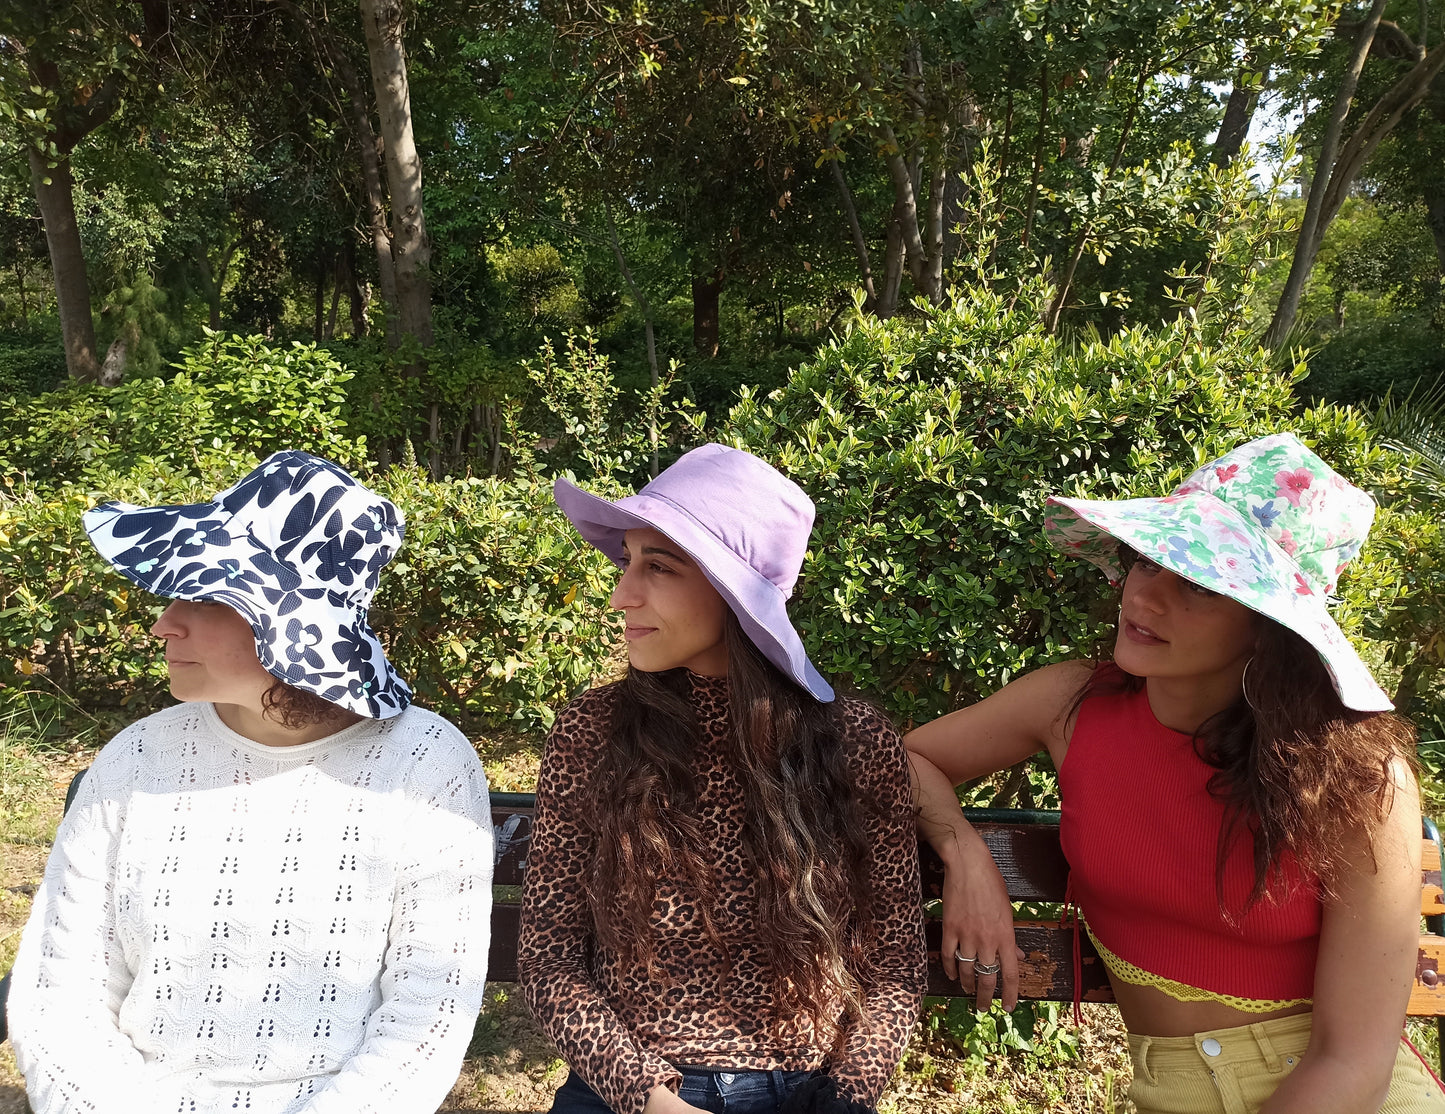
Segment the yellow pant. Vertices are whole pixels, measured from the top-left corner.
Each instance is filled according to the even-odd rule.
[[[1130,1034],[1129,1043],[1135,1078],[1128,1094],[1140,1114],[1254,1114],[1300,1061],[1308,1046],[1312,1016],[1307,1013],[1179,1038],[1156,1038]],[[1388,1094],[1379,1114],[1445,1114],[1445,1094],[1415,1053],[1402,1041],[1396,1058]]]

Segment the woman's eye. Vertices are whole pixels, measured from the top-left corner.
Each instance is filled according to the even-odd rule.
[[[1152,574],[1161,570],[1161,566],[1150,559],[1141,555],[1135,560],[1134,567],[1148,574]]]
[[[1186,581],[1191,591],[1198,595],[1206,597],[1215,597],[1219,593],[1191,581]]]

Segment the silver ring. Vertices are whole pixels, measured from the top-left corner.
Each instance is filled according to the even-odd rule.
[[[954,956],[955,960],[961,963],[975,963],[977,957],[968,957],[964,956],[955,948]]]
[[[976,975],[987,977],[999,975],[1001,968],[1001,963],[986,964],[975,962],[973,965],[973,969]]]

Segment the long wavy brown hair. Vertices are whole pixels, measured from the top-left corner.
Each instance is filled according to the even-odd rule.
[[[1216,770],[1208,782],[1209,792],[1227,806],[1216,850],[1216,890],[1222,914],[1230,921],[1286,883],[1286,862],[1315,877],[1328,898],[1353,865],[1361,837],[1370,845],[1392,805],[1397,762],[1416,772],[1415,730],[1397,715],[1356,711],[1344,707],[1317,652],[1300,635],[1258,614],[1254,651],[1237,701],[1201,724],[1193,737],[1197,755]],[[1224,896],[1224,868],[1237,841],[1251,839],[1254,885],[1241,909],[1229,909]],[[1142,690],[1145,680],[1116,667],[1095,671],[1071,706],[1075,710],[1092,693]],[[1136,555],[1120,547],[1126,569]]]
[[[771,968],[777,1028],[787,1028],[806,1018],[825,1046],[838,1042],[849,1025],[864,1014],[864,997],[872,977],[866,958],[876,937],[868,869],[867,823],[877,806],[851,778],[845,761],[839,703],[824,704],[786,677],[753,646],[729,611],[725,622],[729,691],[729,757],[744,787],[743,850],[758,888],[757,931]],[[665,984],[650,929],[657,877],[671,877],[698,896],[706,934],[725,972],[731,962],[709,913],[717,881],[698,817],[692,763],[699,730],[684,669],[653,673],[630,669],[619,685],[611,729],[611,743],[592,778],[589,822],[595,835],[588,894],[599,943],[629,962],[645,966],[649,979]]]

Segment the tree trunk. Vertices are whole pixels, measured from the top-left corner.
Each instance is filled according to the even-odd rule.
[[[382,298],[389,325],[394,325],[398,310],[395,269],[392,253],[391,235],[386,221],[386,201],[382,178],[378,139],[372,130],[367,101],[358,77],[347,59],[334,63],[348,94],[348,113],[361,162],[367,221],[376,258]],[[395,328],[388,327],[388,335],[394,344],[398,338]],[[332,53],[334,58],[340,57],[340,48]],[[366,328],[355,335],[366,335]]]
[[[1253,81],[1254,72],[1245,58],[1246,63],[1237,74],[1211,154],[1211,162],[1222,168],[1228,167],[1237,156],[1247,137],[1258,102],[1260,87],[1268,80],[1269,68],[1264,69],[1259,82]]]
[[[1426,192],[1424,198],[1427,208],[1427,223],[1431,233],[1437,255],[1437,264],[1441,279],[1445,279],[1445,180],[1437,180],[1431,189]]]
[[[692,277],[693,313],[693,338],[695,349],[706,358],[714,358],[719,352],[719,309],[720,293],[725,281],[725,271],[719,267],[711,276],[703,278],[696,276]]]
[[[904,267],[904,235],[896,208],[889,223],[885,244],[885,265],[882,288],[880,292],[875,313],[881,319],[891,318],[897,311]]]
[[[62,155],[55,167],[51,168],[45,155],[31,146],[27,151],[33,184],[43,220],[53,273],[68,372],[71,379],[81,381],[97,381],[100,373],[85,261],[74,207],[72,178],[68,153]]]
[[[399,0],[360,0],[373,82],[385,148],[388,192],[391,202],[391,253],[395,268],[396,295],[402,333],[417,340],[424,349],[433,343],[429,265],[430,251],[423,211],[421,162],[414,142],[403,36],[406,18]]]
[[[1273,318],[1261,341],[1264,346],[1272,349],[1280,346],[1293,326],[1305,285],[1323,236],[1321,216],[1330,179],[1338,153],[1344,125],[1362,70],[1385,6],[1385,0],[1374,0],[1371,10],[1356,35],[1349,64],[1334,101],[1313,176],[1290,270]]]
[[[841,196],[844,212],[848,222],[859,264],[861,283],[866,295],[864,309],[871,312],[876,309],[878,298],[875,290],[868,247],[861,227],[854,200],[839,159],[830,159],[829,163]]]
[[[345,252],[339,252],[336,259],[330,304],[326,323],[323,334],[323,339],[329,341],[334,339],[338,319],[340,298],[343,287],[348,281],[347,266]]]
[[[1021,239],[1021,247],[1028,248],[1031,237],[1037,203],[1045,146],[1049,88],[1048,81],[1048,64],[1045,60],[1041,67],[1039,116],[1030,182],[1025,209],[1025,225]]]
[[[646,348],[650,371],[650,384],[655,393],[660,381],[652,313],[649,301],[635,281],[621,249],[610,207],[604,202],[603,209],[607,222],[610,241],[619,269],[632,295],[643,315]],[[650,476],[655,479],[659,471],[659,433],[654,405],[649,405]],[[714,335],[714,355],[716,350],[716,335]]]
[[[318,343],[322,340],[325,326],[326,290],[326,283],[330,269],[330,260],[318,261],[314,291],[314,305],[313,338],[314,342]]]
[[[1352,135],[1341,147],[1328,183],[1322,208],[1318,238],[1322,239],[1324,232],[1337,214],[1354,181],[1376,149],[1405,115],[1420,103],[1429,91],[1434,80],[1445,66],[1445,48],[1437,48],[1434,52],[1423,58],[1381,96]]]
[[[28,328],[28,308],[26,287],[25,283],[26,277],[18,252],[14,260],[14,269],[17,282],[22,318],[22,327]]]

